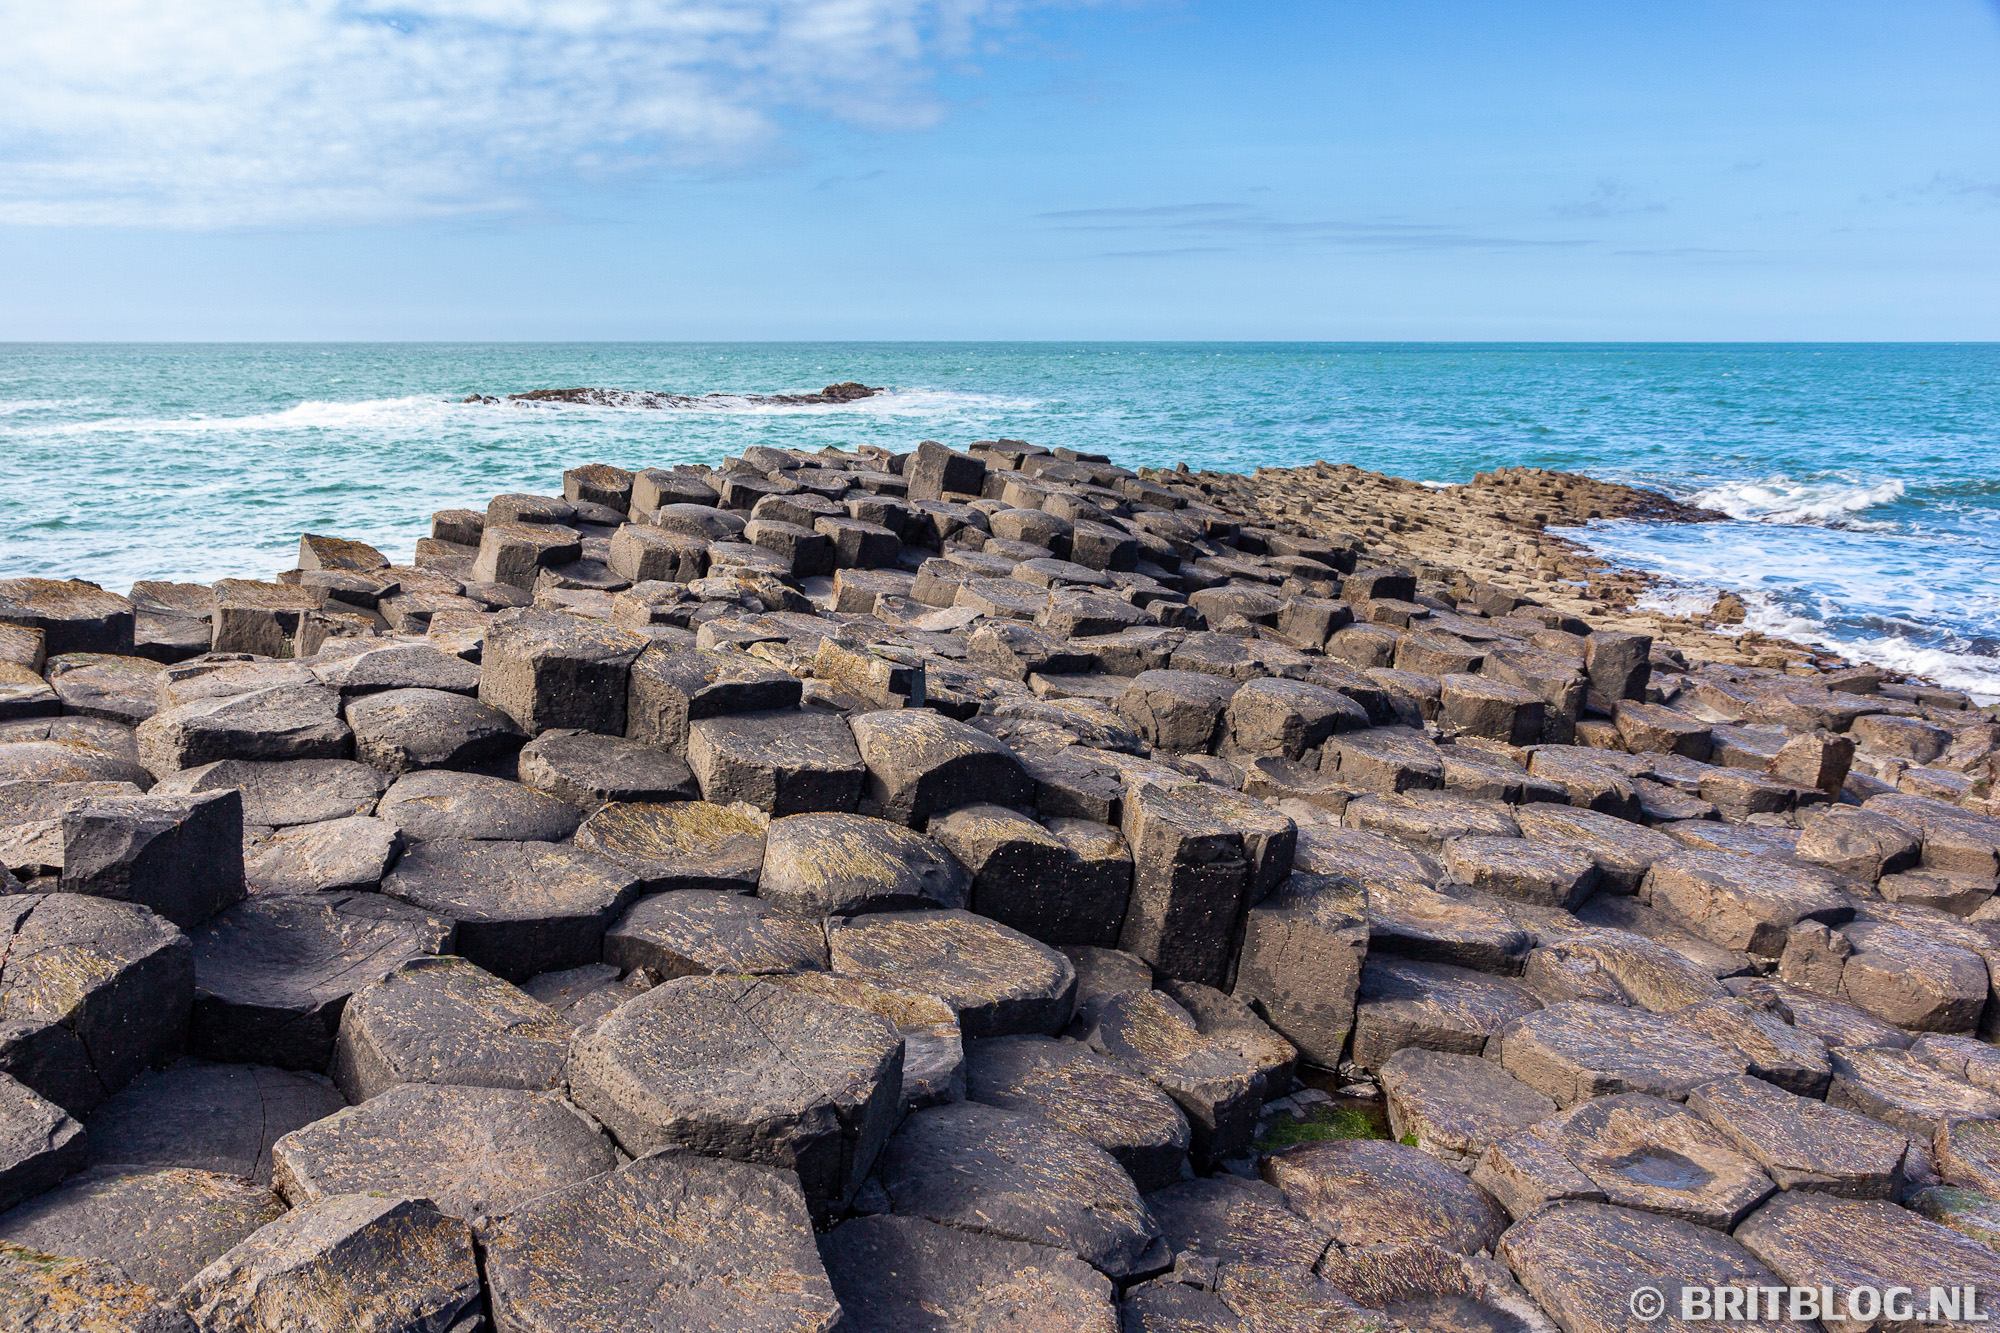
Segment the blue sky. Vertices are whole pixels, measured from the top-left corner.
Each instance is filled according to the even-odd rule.
[[[337,0],[79,0],[16,14],[0,68],[0,339],[2000,339],[2000,8],[1973,0],[1668,5],[1006,0],[420,0],[385,8]]]

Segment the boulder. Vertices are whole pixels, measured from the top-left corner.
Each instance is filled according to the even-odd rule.
[[[184,1059],[161,1071],[148,1071],[103,1104],[90,1116],[89,1149],[91,1163],[154,1167],[180,1167],[266,1183],[272,1178],[271,1146],[285,1134],[344,1109],[346,1101],[325,1077],[270,1068]]]
[[[1480,1056],[1508,1024],[1543,1007],[1539,998],[1518,982],[1447,964],[1384,956],[1369,957],[1362,970],[1357,1001],[1352,1058],[1360,1066],[1379,1070],[1395,1052],[1408,1047]]]
[[[1258,1113],[1268,1095],[1283,1091],[1271,1086],[1270,1071],[1257,1046],[1232,1034],[1205,1033],[1193,1014],[1162,992],[1151,991],[1102,1000],[1091,1012],[1086,1039],[1094,1050],[1127,1064],[1160,1086],[1183,1109],[1192,1132],[1190,1149],[1197,1168],[1206,1169],[1246,1149],[1255,1130]]]
[[[618,865],[638,878],[640,891],[650,893],[692,888],[748,893],[758,884],[765,851],[766,822],[754,812],[697,801],[657,803],[613,803],[596,812],[576,831],[575,846]]]
[[[1978,954],[1946,943],[1922,931],[1879,921],[1855,921],[1840,932],[1854,948],[1839,974],[1839,995],[1907,1031],[1970,1033],[1978,1024],[1991,990],[1987,964]]]
[[[615,735],[627,732],[627,696],[633,664],[650,641],[626,629],[559,612],[524,609],[500,612],[486,631],[481,660],[480,700],[506,713],[531,735],[554,728],[572,728]]]
[[[1366,709],[1337,691],[1304,681],[1266,678],[1245,683],[1229,697],[1225,713],[1222,752],[1250,757],[1265,756],[1301,760],[1338,732],[1359,730],[1370,725]]]
[[[1674,1012],[1674,1023],[1699,1032],[1746,1059],[1750,1075],[1803,1097],[1823,1098],[1830,1083],[1832,1066],[1825,1044],[1813,1033],[1788,1023],[1777,1011],[1746,1000],[1731,996],[1695,1002]]]
[[[240,794],[224,791],[188,796],[102,796],[79,805],[61,815],[62,857],[58,883],[62,892],[89,895],[141,905],[188,931],[244,896],[242,808]]]
[[[353,749],[353,734],[340,716],[339,695],[318,685],[290,685],[198,699],[161,709],[137,728],[138,759],[155,777],[225,759],[255,760],[336,759],[348,757]]]
[[[41,631],[48,657],[71,653],[130,654],[133,646],[134,607],[129,600],[85,581],[36,578],[0,579],[0,623]]]
[[[48,784],[81,784],[110,783],[129,784],[142,791],[154,785],[154,776],[131,756],[113,753],[71,740],[17,740],[0,745],[0,782],[12,786],[25,783]]]
[[[655,642],[632,665],[628,695],[626,735],[633,740],[682,752],[686,749],[690,724],[696,720],[742,713],[759,713],[794,708],[802,697],[800,680],[742,653],[705,651]]]
[[[1191,1143],[1189,1123],[1173,1100],[1135,1067],[1075,1041],[1039,1036],[1010,1036],[973,1042],[967,1050],[966,1095],[970,1100],[1006,1109],[1034,1114],[1106,1151],[1123,1166],[1142,1192],[1163,1188],[1180,1179]]]
[[[42,674],[61,701],[64,714],[98,718],[135,726],[158,711],[160,664],[145,658],[103,654],[75,653],[48,659]]]
[[[399,688],[371,694],[347,703],[346,717],[355,734],[355,753],[359,759],[391,777],[421,770],[467,768],[518,749],[526,733],[510,716],[489,704],[460,694],[429,689]]]
[[[1586,851],[1557,844],[1515,837],[1466,836],[1453,839],[1443,849],[1443,865],[1454,881],[1498,898],[1567,910],[1575,908],[1597,890],[1597,870],[1594,858]]]
[[[341,1011],[351,993],[413,958],[449,949],[453,936],[451,922],[372,893],[328,894],[252,898],[216,916],[192,934],[194,994],[188,1041],[190,1052],[207,1059],[321,1071],[329,1061]]]
[[[1377,1075],[1384,1094],[1391,1133],[1461,1171],[1469,1172],[1491,1145],[1556,1113],[1555,1102],[1512,1076],[1495,1063],[1476,1056],[1405,1047],[1387,1059]]]
[[[510,1333],[570,1333],[581,1329],[642,1330],[655,1333],[704,1327],[736,1333],[832,1333],[843,1313],[817,1251],[807,1204],[794,1174],[776,1168],[667,1151],[642,1158],[607,1174],[551,1191],[496,1220],[482,1232],[483,1268],[495,1323]]]
[[[1321,754],[1321,772],[1335,771],[1342,784],[1359,790],[1392,794],[1418,789],[1431,789],[1443,786],[1444,764],[1438,748],[1420,732],[1406,727],[1376,727],[1331,738]]]
[[[1542,694],[1488,675],[1449,673],[1441,677],[1440,725],[1449,733],[1475,736],[1517,745],[1531,745],[1544,738],[1547,706]]]
[[[284,1212],[284,1203],[267,1186],[199,1170],[96,1166],[0,1217],[0,1242],[48,1253],[76,1256],[114,1264],[135,1279],[166,1292],[177,1290],[210,1262]]]
[[[1327,890],[1323,879],[1310,873],[1296,873],[1248,913],[1232,993],[1252,1007],[1309,1062],[1328,1068],[1337,1066],[1354,1025],[1356,997],[1369,942],[1366,916],[1355,899]]]
[[[761,974],[823,969],[827,962],[826,938],[820,918],[800,915],[755,898],[717,890],[687,889],[640,898],[605,932],[603,951],[604,961],[629,969],[644,968],[664,978],[714,974]]]
[[[1211,1177],[1184,1180],[1147,1194],[1146,1203],[1160,1226],[1164,1240],[1175,1255],[1189,1254],[1218,1263],[1309,1269],[1319,1263],[1333,1239],[1327,1228],[1306,1220],[1287,1207],[1282,1191],[1268,1183],[1223,1172]]]
[[[869,813],[920,828],[934,813],[976,801],[1006,806],[1032,807],[1034,787],[1011,750],[995,738],[968,725],[920,708],[867,712],[853,719],[852,737],[867,771],[864,800]]]
[[[416,958],[354,994],[341,1016],[331,1074],[348,1101],[359,1104],[401,1083],[422,1083],[547,1090],[561,1087],[571,1028],[541,1002],[457,956]]]
[[[526,590],[532,590],[541,569],[569,564],[582,557],[581,537],[575,529],[552,523],[489,520],[484,523],[478,542],[478,551],[468,572],[471,579],[481,582],[499,583]]]
[[[938,996],[955,1010],[967,1040],[1024,1033],[1056,1034],[1068,1023],[1074,1007],[1077,981],[1074,966],[1062,954],[1012,929],[962,910],[881,913],[829,921],[826,936],[833,971]]]
[[[85,895],[20,893],[0,899],[0,1071],[73,1115],[83,1116],[149,1066],[170,1062],[186,1040],[196,969],[186,936],[144,908]]]
[[[913,1217],[879,1216],[853,1219],[825,1235],[819,1248],[845,1316],[858,1329],[934,1330],[983,1328],[1014,1323],[1051,1333],[1109,1333],[1118,1326],[1111,1283],[1095,1269],[1062,1250],[983,1235]]]
[[[406,853],[381,886],[384,895],[456,923],[455,952],[495,974],[511,981],[600,959],[605,929],[638,891],[637,880],[621,867],[583,851],[542,841],[473,841],[451,838],[417,844]]]
[[[1147,670],[1134,677],[1119,698],[1117,708],[1147,742],[1157,748],[1178,753],[1204,753],[1210,750],[1223,732],[1225,713],[1239,685],[1235,681],[1191,671]]]
[[[1487,1192],[1458,1171],[1414,1147],[1377,1140],[1329,1140],[1300,1144],[1264,1158],[1262,1177],[1283,1192],[1287,1206],[1302,1217],[1327,1229],[1341,1247],[1376,1246],[1427,1241],[1461,1255],[1492,1249],[1507,1224],[1506,1214]]]
[[[465,1327],[480,1315],[481,1285],[471,1234],[464,1222],[441,1213],[426,1200],[354,1193],[307,1205],[269,1223],[193,1276],[180,1299],[205,1328],[258,1333],[328,1333],[349,1329],[408,1331]]]
[[[744,802],[776,817],[807,812],[853,810],[860,798],[865,768],[847,722],[837,714],[806,709],[707,717],[689,723],[688,759],[707,802],[723,805]]]
[[[274,1186],[295,1207],[347,1194],[370,1193],[432,1200],[443,1213],[475,1222],[506,1214],[540,1195],[607,1172],[618,1164],[614,1145],[592,1122],[558,1094],[509,1089],[406,1084],[280,1138],[274,1148]]]
[[[1854,908],[1847,896],[1820,877],[1770,860],[1727,852],[1689,849],[1659,861],[1649,871],[1642,893],[1656,906],[1672,911],[1705,938],[1724,947],[1768,957],[1780,956],[1791,928],[1806,920],[1838,925],[1852,916]]]
[[[579,1105],[599,1118],[627,1151],[639,1157],[668,1147],[795,1170],[808,1201],[818,1208],[845,1205],[868,1173],[901,1111],[902,1043],[893,1025],[873,1013],[750,977],[690,977],[669,981],[620,1007],[577,1041],[570,1054],[569,1079]]]
[[[613,802],[658,802],[696,798],[698,792],[690,768],[667,749],[619,737],[572,731],[545,732],[522,748],[518,763],[519,780],[527,787],[568,804],[593,811]]]
[[[558,842],[571,837],[585,816],[580,808],[516,783],[492,776],[438,770],[410,773],[394,781],[377,803],[376,817],[395,826],[407,841],[414,844],[447,839]]]
[[[762,865],[757,884],[757,895],[778,908],[815,916],[929,908],[964,908],[968,902],[968,877],[965,867],[937,841],[887,820],[845,813],[812,813],[773,820],[766,832]]]
[[[274,830],[270,835],[245,841],[245,881],[250,892],[258,894],[293,894],[376,890],[405,846],[400,831],[387,820],[358,816]]]
[[[766,974],[772,984],[878,1015],[890,1022],[904,1042],[901,1100],[905,1110],[962,1100],[966,1094],[966,1056],[956,1012],[938,997],[913,990],[878,984],[851,976],[816,971]]]
[[[154,786],[153,795],[193,795],[235,789],[242,793],[242,821],[246,826],[285,827],[373,814],[376,800],[387,785],[382,772],[366,763],[336,759],[259,762],[225,760],[173,773]]]
[[[891,1138],[883,1153],[879,1174],[893,1211],[998,1238],[1058,1248],[1087,1262],[1117,1282],[1163,1268],[1168,1260],[1155,1222],[1129,1178],[1111,1157],[1087,1141],[1032,1115],[965,1102],[914,1112]]]

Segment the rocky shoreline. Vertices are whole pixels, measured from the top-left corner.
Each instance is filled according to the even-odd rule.
[[[1692,620],[1634,609],[1645,584],[1559,535],[1594,516],[1704,521],[1660,496],[1556,473],[1510,469],[1442,490],[1327,463],[1250,475],[1122,468],[1108,458],[996,439],[896,453],[753,449],[715,469],[572,468],[552,493],[440,513],[407,564],[339,536],[305,535],[294,570],[204,586],[0,581],[0,1325],[29,1330],[976,1330],[1262,1333],[1276,1329],[1629,1330],[1639,1289],[1658,1289],[1676,1329],[1682,1293],[1729,1287],[2000,1287],[2000,899],[1999,725],[1964,696],[1726,629],[1728,609]]]
[[[829,385],[817,393],[768,395],[711,393],[704,395],[685,395],[654,391],[637,391],[584,387],[537,390],[499,396],[472,394],[460,401],[491,405],[500,403],[563,404],[621,408],[664,409],[698,408],[724,402],[762,406],[837,406],[882,394],[887,390],[850,381]]]

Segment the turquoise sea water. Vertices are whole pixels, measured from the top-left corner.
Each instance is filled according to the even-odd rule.
[[[1831,644],[1852,655],[2000,695],[2000,345],[1044,344],[0,345],[0,575],[83,576],[119,589],[142,577],[206,580],[282,569],[305,530],[363,537],[404,560],[433,512],[512,490],[556,491],[564,467],[591,460],[634,466],[717,460],[754,443],[812,448],[1009,436],[1108,452],[1125,463],[1246,469],[1324,459],[1445,483],[1497,466],[1529,463],[1646,484],[1730,513],[1739,521],[1698,527],[1598,524],[1582,535],[1609,556],[1669,575],[1660,597],[1706,603],[1720,587],[1747,594],[1755,627]],[[758,407],[727,398],[686,410],[460,405],[462,396],[579,385],[724,394],[802,392],[850,378],[894,390],[842,407]]]

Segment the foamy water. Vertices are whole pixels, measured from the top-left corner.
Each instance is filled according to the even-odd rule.
[[[481,503],[499,491],[556,491],[562,468],[594,460],[632,467],[718,461],[751,445],[910,448],[926,437],[956,444],[1001,435],[1106,452],[1133,464],[1239,470],[1329,459],[1449,486],[1491,467],[1524,464],[1581,471],[1656,488],[1732,516],[1712,525],[1597,524],[1579,535],[1606,555],[1664,576],[1656,597],[1705,608],[1723,588],[1742,594],[1751,626],[2000,695],[2000,346],[1143,344],[518,345],[0,346],[0,573],[87,577],[119,589],[140,578],[213,579],[285,568],[303,531],[354,535],[405,559],[435,509]],[[697,395],[693,405],[664,409],[460,402],[466,396],[581,385]],[[891,393],[842,405],[755,404],[741,396],[810,392],[845,379],[890,387]]]

